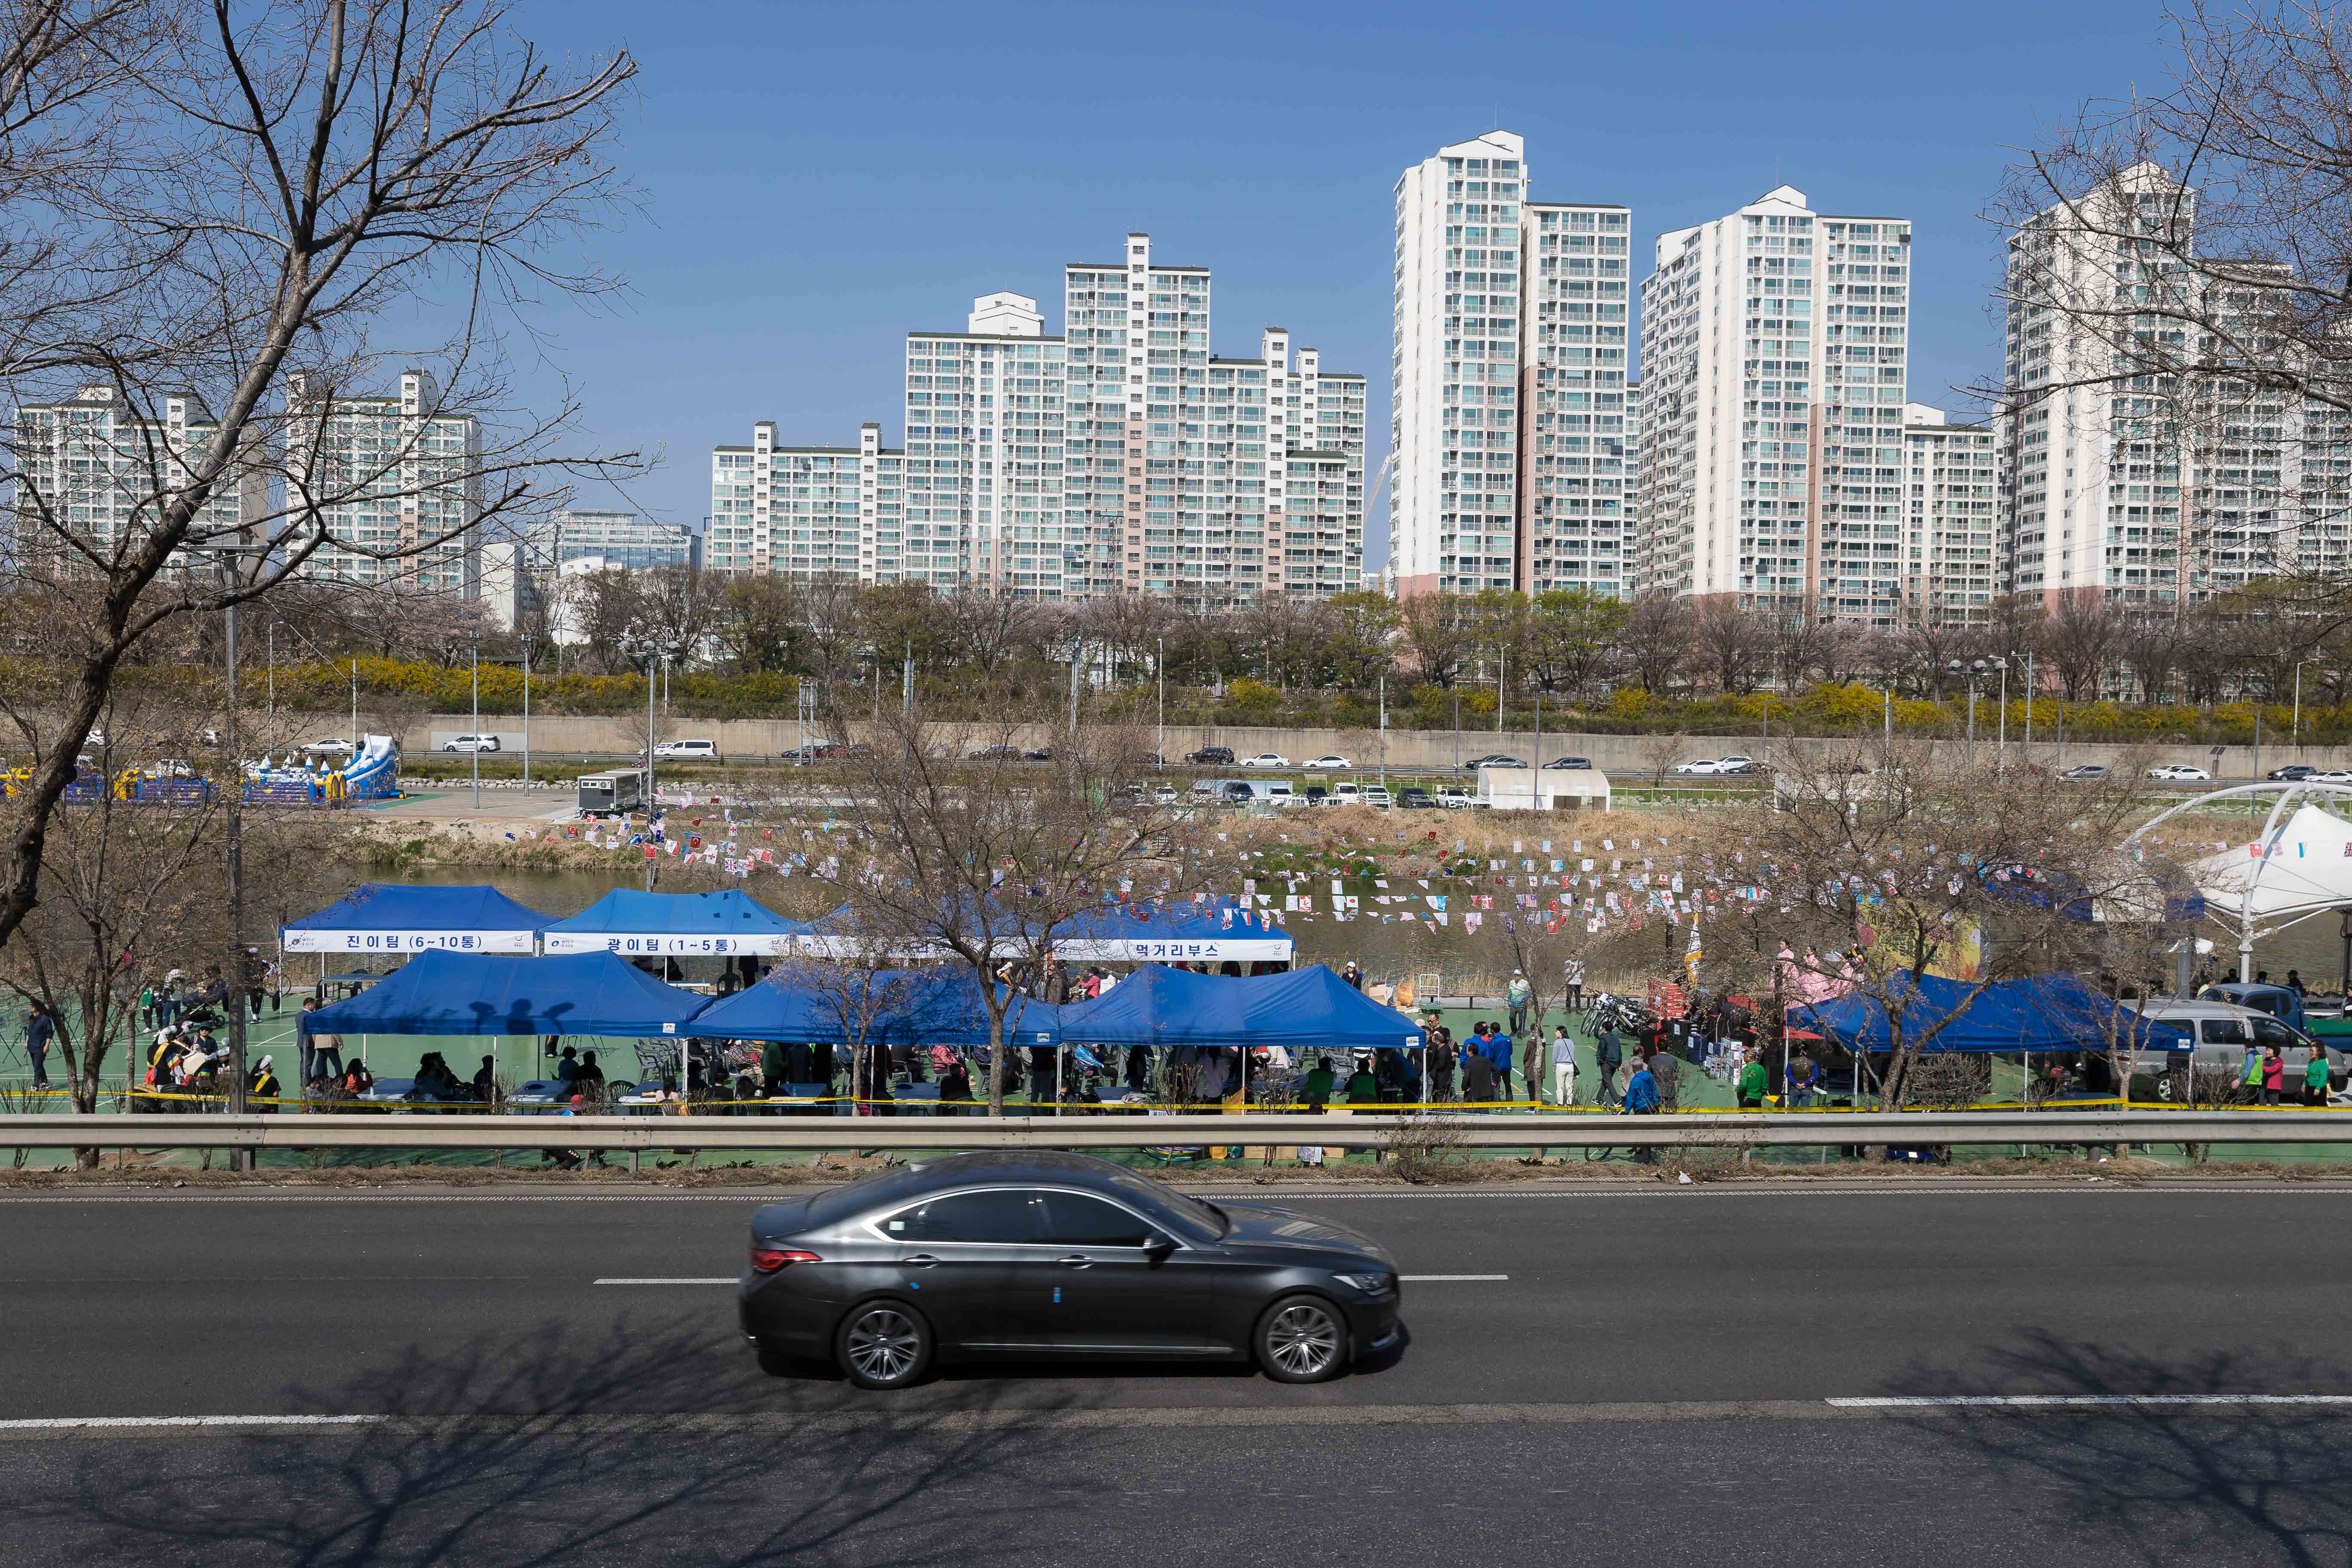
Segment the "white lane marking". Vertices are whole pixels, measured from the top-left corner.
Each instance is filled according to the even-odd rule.
[[[380,1424],[391,1417],[375,1415],[135,1416],[0,1419],[0,1431],[191,1427],[217,1428],[271,1426],[322,1426]]]
[[[1832,1397],[1824,1402],[1833,1407],[1857,1409],[1958,1408],[2238,1407],[2276,1405],[2352,1405],[2352,1394],[2184,1394],[2113,1395],[2074,1394],[2067,1395],[1886,1396]]]
[[[1405,1282],[1472,1282],[1507,1281],[1510,1277],[1507,1274],[1441,1274],[1399,1275],[1400,1280]]]
[[[732,1277],[715,1277],[711,1278],[599,1278],[592,1282],[598,1286],[719,1286],[737,1284],[737,1279]]]

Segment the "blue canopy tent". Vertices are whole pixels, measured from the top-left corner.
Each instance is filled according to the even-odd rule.
[[[809,922],[793,921],[773,912],[740,889],[698,893],[660,893],[615,888],[578,915],[549,924],[542,934],[542,951],[551,955],[607,951],[625,957],[773,955],[796,951],[797,939],[811,929]]]
[[[1928,974],[1897,981],[1894,993],[1906,1042],[1926,1039],[1925,1050],[1963,1052],[2136,1051],[2185,1049],[2189,1042],[2174,1026],[2150,1020],[2117,1005],[2073,973],[2057,973],[1985,985]],[[1894,1049],[1894,1032],[1885,1008],[1876,997],[1853,994],[1789,1008],[1789,1024],[1816,1030],[1851,1050],[1883,1053]]]
[[[1324,965],[1250,978],[1216,977],[1148,963],[1100,998],[1062,1008],[1059,1022],[1063,1039],[1091,1044],[1242,1047],[1281,1046],[1293,1051],[1422,1048],[1423,1031],[1414,1021],[1362,995]]]
[[[862,973],[845,971],[820,985],[790,967],[778,969],[754,986],[713,1004],[679,1031],[691,1037],[850,1044],[862,1019],[869,1043],[983,1047],[989,1042],[989,1022],[976,976],[965,964],[929,968]],[[1016,995],[1009,999],[1005,1025],[1006,1042],[1023,1047],[1060,1044],[1059,1018],[1071,1009]]]
[[[708,998],[667,984],[613,954],[601,952],[551,958],[473,955],[437,952],[425,952],[366,992],[310,1014],[310,1024],[318,1032],[425,1036],[595,1036],[637,1037],[675,1035],[709,1004]]]
[[[1078,915],[1054,942],[1054,954],[1066,961],[1158,963],[1290,962],[1295,954],[1296,942],[1286,931],[1233,905],[1138,905],[1108,906]]]
[[[286,924],[279,931],[280,951],[288,953],[448,952],[477,954],[532,952],[550,919],[486,885],[431,886],[367,883],[325,910]]]

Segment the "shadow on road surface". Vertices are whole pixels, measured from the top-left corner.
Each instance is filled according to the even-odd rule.
[[[1923,1433],[1970,1449],[1969,1469],[1987,1465],[2059,1530],[2075,1532],[2084,1542],[2122,1542],[2153,1564],[2214,1561],[2340,1565],[2352,1559],[2352,1410],[2263,1406],[2146,1405],[2061,1414],[1998,1407],[1942,1410],[1906,1421]],[[2240,1351],[2173,1360],[2116,1344],[2036,1332],[1986,1356],[1968,1374],[1916,1371],[1892,1380],[1885,1394],[1915,1396],[2050,1394],[2078,1395],[2352,1394],[2352,1369],[2317,1356]],[[2263,1338],[2295,1331],[2288,1323],[2264,1321]],[[2162,1325],[2141,1325],[2155,1338]]]
[[[934,1563],[981,1560],[1013,1539],[1021,1511],[1053,1506],[1057,1489],[1076,1484],[1079,1434],[1055,1422],[1082,1401],[1067,1389],[1006,1409],[983,1384],[962,1389],[953,1409],[887,1397],[820,1400],[844,1408],[831,1415],[793,1408],[797,1380],[746,1379],[748,1354],[702,1331],[635,1331],[625,1323],[592,1339],[553,1329],[478,1339],[442,1355],[414,1348],[334,1385],[307,1390],[291,1409],[398,1417],[376,1426],[137,1436],[127,1433],[57,1447],[47,1481],[11,1497],[20,1541],[97,1561],[241,1561],[315,1564],[470,1562]],[[935,1490],[955,1493],[953,1510],[924,1502]],[[704,1412],[730,1417],[696,1426]]]

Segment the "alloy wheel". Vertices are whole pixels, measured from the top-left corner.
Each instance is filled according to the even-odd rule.
[[[846,1337],[846,1354],[856,1373],[877,1383],[891,1383],[905,1377],[916,1364],[920,1352],[920,1333],[905,1315],[893,1308],[878,1307],[865,1313],[853,1324]]]
[[[1328,1370],[1339,1356],[1342,1331],[1328,1310],[1303,1300],[1284,1308],[1268,1324],[1265,1334],[1267,1355],[1288,1375],[1300,1379],[1312,1378]]]

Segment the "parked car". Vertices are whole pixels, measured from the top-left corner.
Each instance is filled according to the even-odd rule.
[[[495,752],[502,750],[499,739],[496,734],[456,735],[440,749],[446,752]]]
[[[1360,792],[1362,803],[1379,809],[1391,809],[1393,804],[1390,792],[1384,787],[1376,784],[1364,787]]]
[[[356,749],[351,741],[330,738],[310,742],[300,749],[319,756],[350,757],[354,754]],[[217,744],[216,731],[207,731],[207,744]]]
[[[1276,753],[1268,752],[1258,753],[1240,761],[1236,765],[1244,768],[1286,769],[1291,766],[1287,758]]]
[[[1590,771],[1593,766],[1589,757],[1570,756],[1559,758],[1543,765],[1546,770],[1560,770],[1564,769]]]
[[[1155,804],[1163,805],[1175,804],[1179,799],[1179,792],[1172,786],[1162,783],[1153,789],[1151,798]]]
[[[1147,752],[1141,754],[1140,760],[1143,763],[1156,767],[1166,765],[1164,760],[1160,753],[1153,752]]]
[[[686,739],[662,742],[653,749],[656,760],[699,760],[716,762],[720,760],[716,742],[709,739]]]
[[[2166,782],[2209,782],[2212,776],[2208,770],[2192,764],[2172,763],[2158,765],[2147,770],[2147,776],[2151,779]]]
[[[1222,786],[1222,799],[1225,805],[1247,805],[1255,802],[1259,796],[1246,781],[1229,781]]]
[[[2063,771],[2058,777],[2068,780],[2087,781],[2105,780],[2111,776],[2108,769],[2105,765],[2086,763]]]
[[[1396,799],[1397,808],[1405,810],[1421,809],[1438,809],[1437,801],[1428,790],[1415,786],[1405,786],[1399,791]]]
[[[2271,770],[2265,776],[2267,780],[2293,782],[2313,779],[2319,770],[2311,764],[2293,763]]]
[[[1053,759],[1054,753],[1051,748],[1041,747],[1025,750],[1021,753],[1023,760],[1034,762],[1047,762]]]
[[[1330,792],[1326,786],[1318,784],[1308,784],[1297,796],[1310,806],[1322,806],[1329,804],[1333,798]]]
[[[1330,772],[1348,771],[1354,765],[1349,759],[1334,754],[1326,754],[1300,764],[1305,770]]]
[[[1522,760],[1504,753],[1490,753],[1462,764],[1462,772],[1475,772],[1486,767],[1524,768],[1528,765]]]
[[[1459,784],[1444,784],[1438,787],[1435,797],[1440,806],[1450,809],[1458,809],[1470,805],[1473,796],[1465,786]]]
[[[1720,772],[1720,764],[1716,759],[1695,759],[1675,764],[1673,770],[1677,775],[1713,775]]]
[[[1353,781],[1340,781],[1332,787],[1333,803],[1339,805],[1360,804],[1361,787]]]
[[[1234,754],[1230,748],[1222,746],[1205,746],[1196,751],[1186,754],[1184,760],[1187,763],[1200,764],[1234,765]]]

